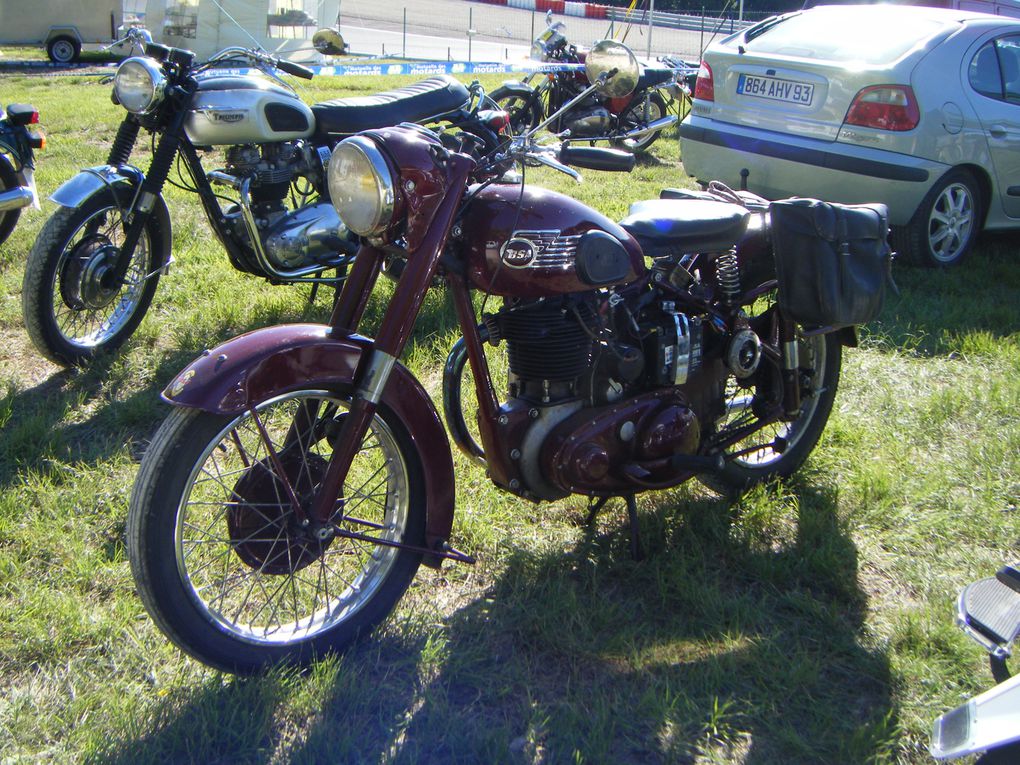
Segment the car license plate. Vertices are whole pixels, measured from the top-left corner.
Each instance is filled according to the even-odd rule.
[[[798,104],[810,105],[813,97],[814,84],[804,83],[772,77],[760,77],[741,73],[738,80],[737,89],[738,94]]]

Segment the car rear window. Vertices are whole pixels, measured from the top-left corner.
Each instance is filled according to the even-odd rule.
[[[890,12],[875,15],[857,8],[855,13],[849,13],[843,8],[823,8],[795,15],[752,38],[743,47],[749,52],[818,59],[839,63],[885,64],[895,61],[918,44],[946,28],[946,21],[920,17],[895,8],[885,9]],[[733,42],[742,42],[738,36]]]

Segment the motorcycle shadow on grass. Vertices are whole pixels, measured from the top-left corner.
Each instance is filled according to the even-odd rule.
[[[226,683],[212,677],[139,739],[115,743],[108,762],[175,761],[180,758],[240,761],[451,763],[501,762],[672,763],[715,761],[751,763],[863,762],[879,760],[898,745],[888,662],[863,636],[867,596],[859,587],[857,551],[838,516],[835,493],[798,482],[791,487],[758,491],[737,506],[683,488],[639,505],[645,559],[632,560],[623,507],[604,511],[594,529],[583,529],[584,507],[565,511],[581,527],[568,545],[522,546],[509,554],[492,584],[470,591],[472,575],[424,580],[408,596],[417,605],[344,657],[321,662],[304,675],[277,671],[264,678]],[[436,605],[459,589],[460,608]],[[285,744],[286,730],[296,724],[302,731]],[[308,710],[293,699],[315,697]]]

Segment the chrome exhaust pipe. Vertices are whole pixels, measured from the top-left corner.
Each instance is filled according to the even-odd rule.
[[[618,137],[624,140],[637,138],[663,129],[676,123],[678,118],[674,115],[668,115],[652,122],[643,127],[636,128]]]
[[[27,187],[20,186],[5,192],[0,193],[0,212],[23,208],[33,204],[34,198],[33,192]]]

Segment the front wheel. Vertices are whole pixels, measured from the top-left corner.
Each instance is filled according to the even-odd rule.
[[[721,472],[699,476],[699,480],[718,492],[730,496],[740,494],[756,484],[775,478],[788,477],[802,465],[817,443],[831,412],[840,376],[842,345],[838,335],[831,333],[801,338],[797,342],[802,407],[793,420],[774,420],[725,449],[726,465]],[[731,376],[726,383],[724,413],[716,423],[712,437],[718,440],[747,428],[753,428],[761,416],[772,417],[781,400],[782,380],[777,358],[771,353],[763,353],[759,367],[753,376],[743,380]],[[768,335],[767,313],[756,319],[752,318],[752,326],[766,343]]]
[[[318,655],[341,651],[366,634],[390,613],[413,579],[422,553],[395,545],[424,546],[425,503],[420,461],[405,428],[387,409],[378,410],[355,457],[328,525],[317,530],[302,521],[293,503],[307,511],[317,493],[351,401],[346,393],[322,390],[301,390],[267,401],[254,412],[222,416],[191,409],[176,409],[158,432],[142,463],[131,497],[127,526],[128,554],[139,594],[157,626],[181,649],[207,665],[245,674],[279,663],[306,664]]]
[[[508,116],[511,129],[514,135],[519,135],[537,126],[540,122],[543,116],[540,99],[533,96],[527,96],[500,86],[490,96]]]
[[[647,110],[644,97],[636,98],[634,102],[620,117],[620,125],[622,133],[645,126],[666,116],[667,110],[666,103],[658,93],[653,93],[648,97]],[[659,136],[662,131],[658,130],[638,137],[629,142],[622,142],[625,147],[636,153],[646,151]]]
[[[160,269],[169,256],[170,232],[156,214],[149,216],[121,284],[112,283],[109,275],[120,253],[126,227],[117,198],[111,189],[95,195],[79,208],[60,207],[46,223],[37,238],[28,257],[22,288],[22,308],[28,334],[39,351],[55,363],[73,365],[85,363],[100,350],[112,350],[124,342],[139,324],[150,304],[158,283]]]

